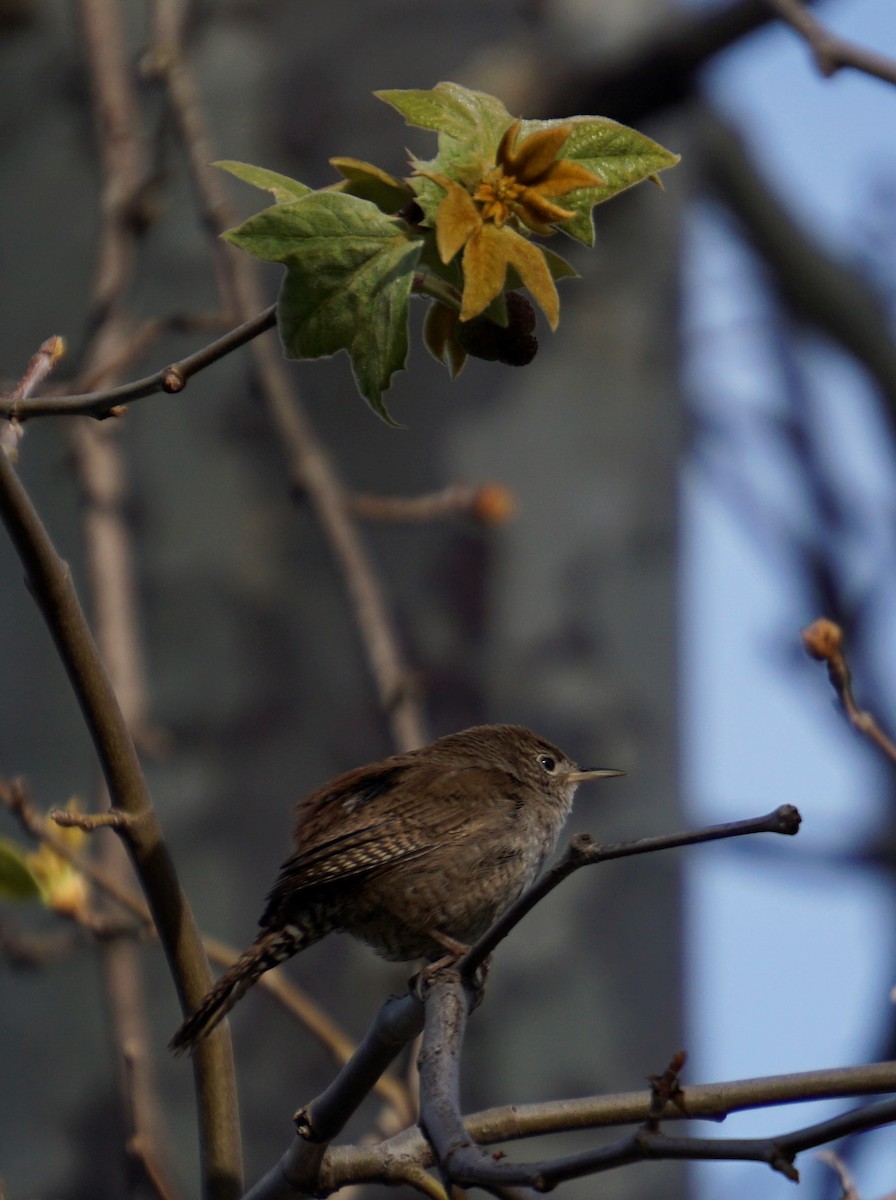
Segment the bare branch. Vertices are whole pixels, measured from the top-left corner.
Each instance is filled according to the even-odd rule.
[[[763,816],[711,826],[698,830],[638,839],[632,842],[603,845],[592,841],[590,835],[580,834],[573,838],[564,856],[509,908],[457,963],[465,977],[470,978],[494,949],[538,902],[571,874],[582,867],[628,856],[760,833],[772,833],[793,837],[798,831],[801,819],[798,812],[792,805],[784,805]]]
[[[853,1182],[845,1164],[836,1153],[829,1151],[820,1151],[816,1157],[831,1167],[837,1175],[842,1191],[841,1200],[862,1200]]]
[[[0,395],[0,415],[21,421],[43,416],[86,415],[101,419],[108,416],[122,405],[158,393],[175,394],[182,391],[192,376],[276,325],[276,309],[272,304],[208,345],[150,375],[130,383],[89,393],[72,395],[50,395],[19,400]]]
[[[135,818],[114,808],[100,813],[90,814],[77,813],[70,810],[52,810],[48,816],[59,826],[69,828],[76,828],[88,832],[105,827],[120,829],[132,823]]]
[[[274,425],[285,451],[292,485],[306,492],[343,576],[353,607],[362,645],[377,689],[381,708],[388,718],[397,749],[411,749],[427,741],[417,687],[404,659],[388,606],[355,522],[351,519],[344,486],[328,453],[317,437],[300,401],[279,349],[265,340],[251,342],[251,352]],[[164,78],[177,127],[185,147],[204,222],[211,233],[216,235],[233,222],[223,176],[208,165],[214,160],[198,88],[183,49],[182,27],[183,13],[179,0],[155,0],[154,15],[157,73]],[[223,292],[229,307],[246,318],[263,304],[257,264],[247,255],[236,253],[216,240],[213,245]]]
[[[798,0],[767,0],[769,7],[786,23],[799,33],[810,47],[821,75],[829,77],[844,68],[851,68],[889,83],[896,85],[896,61],[832,33]]]
[[[20,380],[12,390],[0,396],[0,401],[13,403],[25,400],[50,374],[58,361],[65,353],[65,343],[63,338],[58,335],[52,335],[43,342],[29,362]]]
[[[141,897],[129,889],[110,873],[48,829],[44,819],[30,801],[21,780],[9,783],[0,778],[0,804],[18,820],[24,831],[36,840],[47,844],[55,853],[74,866],[99,889],[142,923],[141,934],[151,938],[155,933],[150,910]],[[357,1046],[329,1016],[279,970],[275,969],[266,973],[259,981],[259,987],[273,997],[293,1016],[341,1063],[348,1062]],[[394,1111],[403,1126],[413,1120],[414,1110],[406,1087],[395,1077],[383,1074],[377,1081],[375,1089]],[[210,960],[225,969],[239,958],[239,950],[215,938],[205,936],[202,943]],[[10,936],[10,946],[16,940]]]
[[[883,394],[891,426],[896,424],[896,341],[881,298],[854,270],[827,251],[819,241],[811,236],[758,171],[741,138],[707,109],[699,116],[697,157],[708,185],[741,224],[751,244],[767,265],[775,286],[790,311],[856,359]]]
[[[829,677],[847,718],[853,727],[870,741],[892,762],[896,763],[896,745],[880,727],[873,715],[859,707],[853,694],[850,668],[845,654],[843,632],[840,626],[826,618],[819,618],[802,632],[803,643],[808,654],[815,659],[826,663]]]
[[[478,1186],[493,1192],[501,1185],[534,1187],[538,1192],[550,1190],[562,1181],[649,1159],[670,1159],[752,1161],[764,1163],[793,1180],[799,1179],[792,1162],[798,1153],[852,1133],[896,1122],[896,1098],[853,1110],[838,1117],[769,1138],[739,1139],[712,1139],[668,1136],[657,1129],[655,1092],[648,1099],[648,1122],[642,1129],[607,1146],[543,1162],[517,1163],[495,1158],[474,1141],[460,1115],[459,1061],[468,1011],[474,999],[456,967],[435,975],[425,997],[424,1051],[421,1057],[421,1126],[447,1182],[465,1186]],[[673,1105],[679,1110],[690,1107],[686,1094]]]
[[[403,997],[392,997],[383,1005],[352,1058],[324,1092],[296,1113],[297,1136],[279,1162],[247,1194],[246,1200],[272,1200],[276,1197],[319,1194],[321,1189],[321,1166],[329,1141],[339,1133],[367,1095],[374,1083],[402,1049],[419,1034],[423,1019],[423,1006],[415,995],[409,994]],[[406,1167],[396,1179],[407,1180]],[[419,1171],[415,1170],[416,1186],[420,1187]]]
[[[437,519],[468,517],[484,525],[500,525],[512,519],[516,512],[516,499],[512,492],[502,485],[494,483],[475,485],[453,483],[437,492],[409,498],[359,493],[348,495],[348,504],[351,512],[363,520],[391,522],[427,523]]]
[[[213,983],[189,904],[170,859],[132,740],[76,594],[67,564],[61,559],[6,454],[0,452],[0,514],[25,570],[28,584],[54,640],[89,729],[114,806],[134,818],[120,832],[147,897],[185,1013],[193,1010]],[[226,1029],[208,1039],[198,1055],[207,1080],[213,1080],[203,1103],[206,1165],[218,1164],[208,1172],[210,1194],[224,1198],[239,1192],[231,1148],[239,1143],[233,1092],[232,1054]]]

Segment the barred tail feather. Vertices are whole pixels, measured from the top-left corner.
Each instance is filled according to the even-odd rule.
[[[197,1043],[211,1032],[263,973],[296,954],[317,939],[310,931],[292,925],[262,932],[245,952],[227,969],[191,1016],[182,1024],[169,1043],[169,1047],[176,1055],[194,1050]]]

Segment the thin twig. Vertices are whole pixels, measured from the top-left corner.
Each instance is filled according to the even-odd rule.
[[[46,379],[65,352],[65,343],[63,338],[58,335],[52,335],[44,341],[30,360],[21,378],[12,390],[0,396],[0,401],[18,402],[27,399],[34,390]]]
[[[681,1101],[668,1105],[658,1116],[664,1121],[701,1118],[720,1122],[732,1113],[784,1105],[886,1094],[896,1091],[896,1063],[886,1062],[713,1083],[690,1084],[682,1088]],[[464,1125],[468,1135],[480,1146],[591,1128],[603,1128],[644,1123],[655,1116],[653,1091],[642,1091],[500,1106],[465,1115]],[[380,1149],[385,1155],[406,1156],[427,1165],[432,1162],[419,1129],[408,1129],[380,1144]],[[329,1152],[335,1158],[353,1154],[350,1148],[338,1147]]]
[[[267,1200],[293,1192],[306,1195],[318,1194],[321,1177],[321,1164],[326,1154],[329,1141],[340,1132],[372,1087],[403,1047],[416,1037],[423,1021],[423,1006],[414,994],[392,997],[383,1004],[351,1059],[322,1094],[301,1108],[294,1116],[298,1135],[272,1170],[252,1188],[245,1200]],[[403,1160],[396,1180],[415,1175],[414,1166]],[[399,1160],[393,1155],[393,1164]],[[353,1182],[343,1178],[342,1183]]]
[[[26,789],[20,780],[6,781],[0,778],[0,807],[4,807],[17,819],[24,831],[36,840],[46,844],[59,856],[70,863],[92,883],[140,922],[143,936],[152,937],[155,933],[149,908],[139,895],[47,827],[45,819],[29,800]],[[260,989],[269,994],[292,1016],[302,1024],[340,1064],[347,1062],[355,1051],[356,1045],[326,1012],[278,969],[272,969],[257,982]],[[406,1085],[392,1075],[383,1075],[378,1081],[375,1089],[394,1111],[403,1128],[414,1117],[415,1107]],[[203,936],[203,944],[210,961],[223,968],[231,966],[240,955],[236,948],[214,937]]]
[[[833,33],[825,26],[797,0],[767,0],[769,7],[785,22],[800,34],[811,49],[819,70],[827,78],[844,68],[851,68],[886,82],[896,85],[896,61]]]
[[[148,176],[139,100],[132,60],[126,44],[124,7],[119,0],[79,0],[78,8],[101,168],[100,221],[96,269],[91,299],[91,335],[85,354],[85,375],[107,384],[118,382],[113,364],[135,349],[133,325],[123,309],[145,220],[144,192]],[[98,648],[126,726],[135,738],[149,727],[136,583],[130,535],[124,515],[127,493],[127,476],[116,425],[78,423],[71,432],[84,497],[83,518],[90,591]],[[140,957],[133,941],[118,939],[103,946],[102,966],[109,1003],[110,1034],[118,1059],[126,1134],[125,1146],[132,1164],[164,1200],[171,1198],[172,1186],[166,1178],[163,1147],[169,1143],[155,1083]],[[229,1101],[234,1090],[232,1055],[225,1038],[217,1062],[219,1082],[225,1087],[220,1096],[199,1095],[199,1113],[204,1193],[222,1199],[241,1188],[241,1154],[236,1106]],[[113,792],[109,818],[120,838],[100,840],[98,850],[106,870],[123,883],[128,869],[120,846],[134,841],[134,815],[116,804]],[[103,791],[98,804],[108,806],[111,796]]]
[[[114,809],[92,814],[77,813],[70,810],[52,810],[49,814],[50,819],[60,826],[66,828],[76,828],[86,832],[92,832],[100,828],[120,828],[132,822],[133,818],[127,814]]]
[[[29,362],[21,378],[11,390],[5,393],[0,393],[0,407],[5,403],[14,406],[27,400],[33,390],[37,388],[49,375],[65,352],[65,340],[57,335],[52,335],[43,342]],[[12,417],[0,431],[0,451],[7,453],[13,462],[17,461],[18,449],[23,433],[22,424]]]
[[[629,842],[610,844],[595,843],[588,834],[575,835],[563,857],[523,894],[458,961],[458,969],[469,979],[498,945],[536,904],[571,874],[580,868],[619,858],[760,833],[772,833],[788,836],[796,835],[800,825],[800,815],[792,805],[783,805],[770,813],[754,818],[720,824],[674,834],[648,837]]]
[[[436,492],[413,497],[400,497],[360,493],[348,494],[348,504],[351,512],[363,520],[402,523],[428,523],[438,519],[467,517],[485,525],[500,525],[512,519],[516,512],[516,499],[512,492],[502,485],[491,483],[478,485],[454,483]]]
[[[84,415],[100,418],[106,417],[126,403],[159,393],[175,394],[182,391],[192,376],[276,325],[276,306],[270,305],[206,346],[150,375],[127,384],[82,394],[66,395],[49,395],[20,400],[0,396],[0,415],[23,422],[34,417],[66,415]]]
[[[834,1151],[821,1151],[815,1156],[819,1160],[825,1162],[837,1175],[842,1191],[841,1200],[862,1200],[852,1180],[846,1165]]]
[[[349,515],[345,489],[332,462],[299,401],[294,385],[278,348],[266,340],[254,340],[249,347],[277,433],[283,445],[293,486],[306,492],[345,580],[363,647],[378,692],[380,704],[389,721],[398,750],[414,748],[427,740],[417,690],[403,656],[386,600],[354,520]],[[222,174],[209,166],[214,158],[197,84],[183,51],[183,6],[179,0],[156,0],[154,8],[157,71],[164,79],[172,109],[187,155],[205,226],[217,234],[233,223],[230,203]],[[225,291],[224,305],[245,317],[257,311],[263,302],[257,263],[215,240],[214,249]]]
[[[459,1065],[467,1013],[474,1000],[456,967],[436,975],[425,995],[426,1019],[423,1054],[421,1058],[421,1108],[420,1123],[446,1180],[463,1186],[478,1186],[489,1190],[502,1185],[524,1185],[546,1192],[561,1182],[640,1161],[659,1160],[753,1161],[766,1164],[795,1182],[800,1178],[792,1163],[799,1153],[855,1132],[878,1128],[896,1122],[896,1098],[850,1111],[832,1119],[766,1138],[712,1138],[669,1136],[658,1129],[654,1092],[649,1097],[648,1120],[640,1130],[611,1144],[551,1160],[517,1164],[491,1155],[472,1139],[460,1115],[460,1088]],[[686,1093],[676,1097],[674,1108],[691,1112]]]
[[[845,652],[843,631],[837,623],[826,618],[819,618],[802,631],[802,639],[807,653],[815,659],[826,663],[830,680],[850,724],[873,744],[892,762],[896,763],[896,744],[881,728],[872,714],[860,708],[853,695],[851,673]]]

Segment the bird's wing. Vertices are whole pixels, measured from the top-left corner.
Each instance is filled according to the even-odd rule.
[[[415,763],[410,771],[404,765],[388,766],[378,772],[365,767],[342,777],[300,802],[296,838],[299,849],[282,865],[281,873],[269,897],[269,909],[275,909],[281,898],[343,880],[358,880],[424,856],[463,840],[474,839],[494,820],[496,807],[505,811],[514,807],[510,778],[505,771],[476,767],[450,768],[437,764],[432,766]]]

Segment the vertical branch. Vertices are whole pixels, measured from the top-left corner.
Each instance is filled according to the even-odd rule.
[[[122,14],[117,4],[102,0],[80,0],[79,12],[102,176],[100,203],[101,216],[91,309],[94,331],[85,356],[84,372],[111,382],[115,372],[109,369],[129,347],[130,328],[120,306],[132,276],[138,232],[137,216],[145,170],[140,109],[125,47]],[[148,728],[141,649],[130,543],[120,510],[126,487],[118,421],[96,422],[76,422],[71,435],[82,488],[86,495],[84,530],[93,614],[99,651],[129,730],[137,737]],[[161,1148],[167,1144],[153,1070],[140,948],[129,939],[112,939],[101,943],[100,955],[110,1018],[110,1036],[116,1056],[129,1166],[146,1177],[162,1198],[172,1194]],[[128,867],[118,839],[100,838],[98,853],[108,873],[124,883]],[[109,797],[104,788],[97,807],[108,805]]]
[[[93,645],[80,613],[82,662],[76,664],[63,631],[53,630],[95,737],[112,803],[140,821],[123,827],[122,835],[141,876],[184,1007],[191,1009],[210,983],[210,975],[197,930],[162,841],[128,731],[146,729],[143,677],[130,548],[119,505],[125,489],[123,466],[112,422],[103,427],[81,425],[73,441],[88,502],[85,531],[101,655]],[[141,219],[140,210],[145,168],[139,102],[125,44],[123,12],[116,0],[79,0],[79,17],[91,88],[98,149],[102,167],[101,220],[92,309],[94,335],[87,352],[85,370],[109,378],[108,364],[119,361],[129,346],[130,326],[119,307],[131,279]],[[136,948],[123,941],[106,946],[103,958],[130,1130],[128,1148],[158,1192],[170,1191],[159,1164],[158,1118]],[[226,1198],[241,1190],[241,1154],[232,1057],[227,1033],[210,1051],[199,1087],[200,1130],[206,1195]],[[106,733],[96,726],[96,708],[112,705],[121,752],[109,761]],[[97,678],[105,662],[112,673],[104,688],[87,686],[81,672],[87,660],[94,657]],[[108,869],[121,872],[113,843],[105,842]],[[43,563],[49,578],[57,567],[47,538]],[[77,610],[77,601],[68,578],[66,607]],[[154,873],[155,898],[148,891],[147,869]],[[55,615],[51,602],[43,609],[53,629]]]
[[[192,1011],[211,984],[211,977],[198,930],[169,855],[132,740],[78,600],[68,565],[59,557],[29,497],[5,453],[0,453],[0,514],[25,569],[27,582],[54,640],[93,739],[113,804],[123,815],[120,831],[142,885],[185,1012]],[[207,1196],[220,1200],[231,1200],[240,1193],[241,1173],[235,1092],[229,1038],[212,1035],[195,1056],[204,1081],[200,1107]]]
[[[97,266],[93,294],[93,319],[98,325],[121,296],[129,280],[135,247],[132,233],[137,225],[140,193],[144,179],[141,148],[139,106],[125,62],[122,12],[117,3],[106,0],[79,0],[78,9],[89,74],[98,148],[102,164],[101,221]]]
[[[388,717],[396,747],[400,750],[417,747],[427,740],[422,712],[385,598],[356,523],[349,511],[345,490],[332,461],[314,431],[277,346],[270,338],[254,338],[249,348],[265,394],[273,422],[286,454],[291,479],[308,497],[343,576],[354,611],[362,646],[375,684],[382,709]],[[156,67],[164,76],[178,129],[185,145],[204,222],[213,234],[218,234],[234,222],[222,176],[208,165],[216,157],[211,147],[197,85],[183,54],[182,0],[155,0]],[[213,250],[225,282],[226,306],[244,321],[266,306],[256,265],[246,254],[235,255],[216,241]]]

